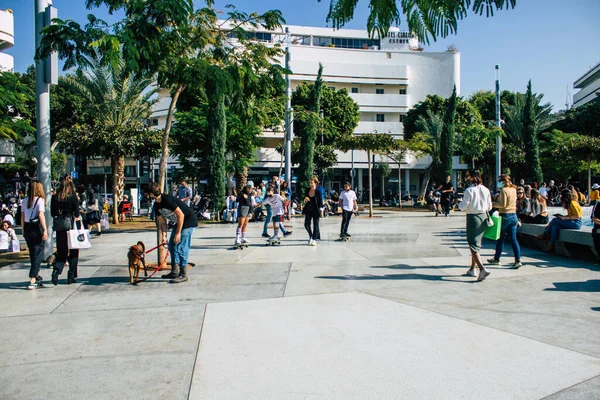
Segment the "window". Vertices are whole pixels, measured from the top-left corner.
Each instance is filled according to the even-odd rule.
[[[391,59],[392,57],[392,56],[391,52],[388,52],[386,53],[387,59]]]
[[[92,175],[102,175],[104,172],[104,167],[89,167],[89,174]]]
[[[401,114],[399,117],[399,122],[402,123],[404,122],[404,118],[405,116]]]
[[[376,94],[384,94],[384,89],[382,88],[376,88]]]
[[[405,89],[400,89],[399,92],[400,95],[405,95],[407,94],[407,90]]]
[[[125,166],[124,172],[124,176],[127,177],[137,177],[137,175],[136,166],[134,165],[130,166]]]
[[[379,122],[385,122],[385,118],[384,114],[376,114],[376,121]]]
[[[355,87],[352,87],[351,89],[351,93],[355,93],[355,94],[359,93],[359,88]]]

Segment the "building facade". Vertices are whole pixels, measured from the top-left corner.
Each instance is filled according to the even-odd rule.
[[[287,26],[290,32],[291,78],[292,90],[302,83],[315,81],[320,62],[323,66],[323,85],[335,90],[346,89],[353,100],[359,105],[360,121],[354,133],[358,135],[372,132],[387,133],[399,139],[403,137],[403,117],[416,103],[423,101],[428,94],[436,94],[446,98],[451,95],[454,85],[460,94],[460,54],[456,52],[428,53],[424,51],[412,34],[392,28],[385,39],[371,39],[366,31],[295,26]],[[344,181],[352,179],[356,188],[361,192],[368,188],[367,153],[360,150],[346,153],[338,152],[338,162],[327,174],[325,185],[328,189],[339,190]],[[284,132],[263,132],[264,146],[257,151],[254,164],[249,173],[249,179],[257,181],[279,173],[282,163],[282,157],[276,150],[276,146],[284,140]],[[402,168],[402,192],[417,193],[424,170],[431,163],[426,156],[420,159],[408,156]],[[389,177],[378,176],[374,182],[374,195],[378,198],[384,190],[398,191],[398,166],[385,157],[376,156],[376,162],[387,162],[392,169]],[[161,93],[162,97],[155,109],[152,119],[159,128],[164,127],[169,100],[168,93]],[[255,32],[255,40],[286,45],[286,37],[283,32]],[[460,164],[455,158],[455,169],[466,169],[466,165]],[[283,56],[279,61],[283,65]]]
[[[600,93],[600,62],[599,62],[574,82],[574,89],[580,89],[573,97],[573,107],[579,107],[595,99]]]
[[[4,53],[4,51],[14,46],[14,17],[11,9],[0,10],[0,71],[8,71],[12,72],[14,69],[14,60],[12,56]]]

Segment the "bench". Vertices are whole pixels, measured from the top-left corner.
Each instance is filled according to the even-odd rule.
[[[580,230],[564,229],[560,230],[558,239],[556,243],[556,253],[570,257],[581,258],[587,258],[594,257],[595,253],[592,236],[591,235],[592,228],[589,226],[583,226]],[[546,244],[544,241],[534,238],[538,235],[542,234],[546,225],[544,224],[524,224],[516,230],[520,242],[528,247],[542,249],[546,249]]]

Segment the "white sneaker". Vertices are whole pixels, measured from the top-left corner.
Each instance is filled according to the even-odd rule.
[[[477,281],[480,282],[486,279],[491,273],[489,271],[485,270],[481,270],[479,275]]]
[[[309,239],[307,243],[307,245],[312,246],[312,239]]]
[[[251,243],[251,241],[244,237],[243,239],[242,237],[242,243]]]
[[[316,246],[317,244],[316,240],[312,239],[314,240],[311,240],[311,246]]]
[[[519,261],[520,262],[516,262],[511,265],[512,268],[517,269],[518,269],[523,266],[521,262]]]
[[[242,243],[240,238],[239,237],[237,238],[236,239],[234,244],[236,245],[240,245]]]
[[[279,238],[275,236],[271,237],[270,237],[268,241],[271,242],[275,242],[279,241]]]
[[[475,277],[476,275],[475,271],[474,269],[470,269],[464,274],[468,276]]]

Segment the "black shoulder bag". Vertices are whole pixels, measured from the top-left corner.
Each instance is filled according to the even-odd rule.
[[[34,203],[29,222],[25,222],[24,227],[24,237],[28,240],[34,240],[41,239],[43,235],[43,229],[39,219],[39,215],[34,216],[35,211],[37,210],[36,205],[39,200],[39,196]]]

